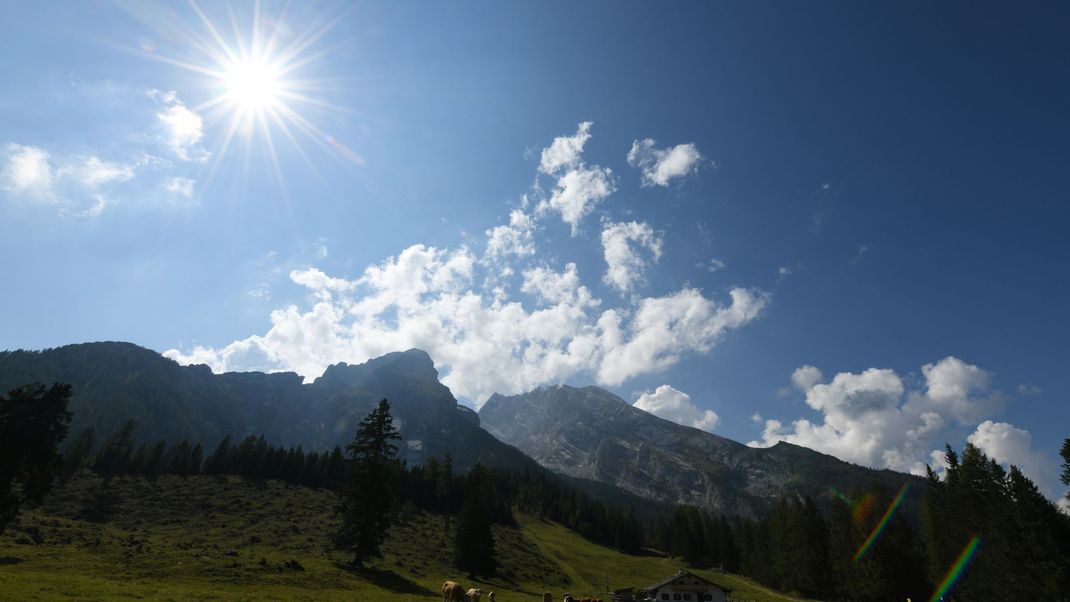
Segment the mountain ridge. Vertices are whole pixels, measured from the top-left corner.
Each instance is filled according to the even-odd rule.
[[[483,427],[503,441],[523,451],[541,465],[562,474],[602,482],[660,502],[690,504],[735,515],[758,516],[782,495],[801,495],[819,498],[831,496],[830,488],[845,492],[875,483],[894,491],[907,481],[923,488],[924,480],[910,475],[856,466],[820,452],[783,442],[769,448],[753,448],[724,437],[657,417],[600,388],[556,385],[513,396],[493,395],[479,411]],[[911,505],[919,498],[915,492]]]
[[[109,341],[76,344],[36,351],[0,351],[0,392],[31,382],[63,382],[73,385],[71,433],[90,427],[104,438],[129,418],[137,422],[139,438],[196,441],[211,449],[226,436],[264,435],[276,444],[322,450],[349,443],[358,424],[382,397],[391,400],[394,418],[405,439],[398,455],[407,462],[422,462],[425,457],[451,455],[457,469],[465,470],[478,461],[491,466],[512,467],[535,466],[521,452],[501,442],[479,427],[478,415],[458,403],[448,388],[440,382],[431,357],[419,349],[390,353],[361,364],[334,364],[309,384],[297,373],[229,372],[215,375],[205,364],[184,366],[149,349],[130,343]]]

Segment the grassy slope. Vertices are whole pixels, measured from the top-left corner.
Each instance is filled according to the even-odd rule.
[[[139,478],[120,477],[109,483],[85,473],[55,491],[41,508],[27,512],[0,537],[0,599],[25,600],[75,599],[236,600],[402,600],[435,599],[445,577],[472,584],[450,566],[451,526],[440,517],[409,511],[403,524],[394,529],[384,547],[384,558],[359,573],[345,566],[347,558],[330,547],[329,537],[335,525],[332,493],[275,482],[258,483],[232,478],[162,476],[154,482]],[[493,581],[477,583],[486,591],[494,590],[499,601],[534,599],[543,591],[579,595],[603,588],[607,575],[611,587],[649,584],[678,569],[670,559],[628,556],[593,544],[558,525],[524,517],[520,529],[494,529],[501,570]],[[763,601],[793,600],[766,590],[743,577],[697,571],[731,588],[735,597]]]

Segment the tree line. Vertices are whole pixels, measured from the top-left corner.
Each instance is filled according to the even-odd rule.
[[[970,443],[960,456],[949,447],[945,451],[946,473],[940,477],[930,469],[920,518],[896,510],[898,493],[875,488],[835,494],[821,506],[808,497],[781,498],[760,520],[733,520],[690,506],[678,506],[671,516],[657,516],[650,532],[649,544],[698,567],[717,567],[747,575],[768,586],[814,598],[848,600],[925,599],[942,586],[953,585],[956,600],[1064,599],[1070,588],[1070,518],[1058,510],[1016,466],[1006,470]],[[1063,482],[1070,486],[1070,442],[1063,444]]]
[[[276,479],[312,487],[334,487],[345,475],[346,463],[340,446],[329,452],[305,452],[301,446],[286,448],[269,444],[263,436],[248,436],[235,444],[230,436],[225,437],[212,452],[206,454],[202,445],[183,440],[169,445],[162,439],[152,443],[137,441],[135,421],[128,420],[96,449],[94,429],[90,427],[80,432],[67,447],[63,455],[62,476],[66,478],[83,468],[88,468],[101,475],[137,474],[151,477],[164,474],[179,475],[234,475],[266,479]]]
[[[463,475],[454,470],[449,456],[408,467],[396,458],[398,434],[386,399],[359,424],[352,444],[326,452],[306,452],[300,447],[277,447],[253,435],[235,444],[228,436],[210,453],[184,440],[173,444],[137,442],[135,423],[129,420],[97,446],[91,428],[71,439],[62,455],[58,450],[68,431],[70,387],[31,385],[0,395],[0,530],[13,519],[22,504],[40,502],[56,474],[65,479],[84,467],[108,477],[120,474],[231,475],[280,480],[337,491],[342,525],[335,540],[359,565],[375,555],[404,504],[454,521],[454,565],[472,575],[492,576],[496,568],[492,524],[514,525],[516,510],[563,524],[591,541],[632,553],[648,548],[675,556],[694,567],[715,567],[747,575],[771,587],[816,598],[866,600],[921,598],[953,585],[956,599],[1057,599],[1070,589],[1070,518],[1060,512],[1016,466],[1006,470],[971,444],[959,455],[948,446],[944,475],[929,471],[921,518],[896,510],[903,494],[874,488],[836,494],[820,503],[802,496],[779,499],[767,515],[757,520],[730,518],[685,504],[647,520],[638,518],[634,508],[598,501],[545,469],[499,470],[478,465]],[[1062,445],[1062,481],[1070,486],[1070,438]]]

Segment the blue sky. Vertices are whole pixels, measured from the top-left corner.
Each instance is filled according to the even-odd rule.
[[[126,340],[218,369],[293,369],[313,378],[328,362],[351,361],[414,345],[426,348],[461,401],[478,406],[491,391],[514,393],[541,385],[598,383],[658,414],[745,442],[796,441],[859,463],[915,471],[947,442],[959,448],[970,438],[1001,460],[1019,463],[1055,496],[1055,452],[1066,435],[1070,280],[1067,258],[1068,15],[1057,2],[985,7],[974,3],[638,3],[262,4],[259,29],[278,43],[262,60],[238,57],[252,39],[255,4],[186,4],[41,2],[14,6],[0,28],[0,205],[1,348],[40,348],[91,340]],[[275,72],[251,92],[235,79],[251,64]]]

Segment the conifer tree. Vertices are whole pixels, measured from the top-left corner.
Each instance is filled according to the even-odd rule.
[[[1070,438],[1064,439],[1064,441],[1060,451],[1060,454],[1063,459],[1062,468],[1060,479],[1063,484],[1070,487]],[[1068,491],[1066,495],[1067,500],[1070,500],[1070,491]]]
[[[136,425],[133,419],[129,419],[108,438],[96,457],[93,467],[97,472],[107,475],[122,473],[128,470],[133,450],[133,435]]]
[[[359,424],[353,441],[347,446],[346,450],[352,463],[348,475],[339,491],[339,511],[343,522],[336,540],[339,547],[354,553],[353,564],[360,565],[372,557],[379,556],[379,551],[390,524],[396,478],[400,465],[396,458],[398,447],[394,442],[400,439],[399,431],[393,426],[389,402],[385,399]]]
[[[67,436],[71,415],[67,407],[71,392],[70,385],[54,384],[50,389],[38,383],[13,389],[4,396],[0,396],[0,533],[17,514],[24,502],[40,502],[50,489],[55,475],[61,465],[62,459],[58,452],[59,443]]]
[[[65,480],[72,476],[86,465],[90,458],[95,442],[95,429],[92,427],[87,427],[78,434],[67,448],[63,456],[63,467],[61,471],[61,478]]]
[[[489,491],[487,473],[480,464],[475,464],[465,480],[464,499],[458,520],[454,543],[454,564],[471,577],[478,576],[493,576],[497,566],[491,528],[490,514],[484,493]]]

